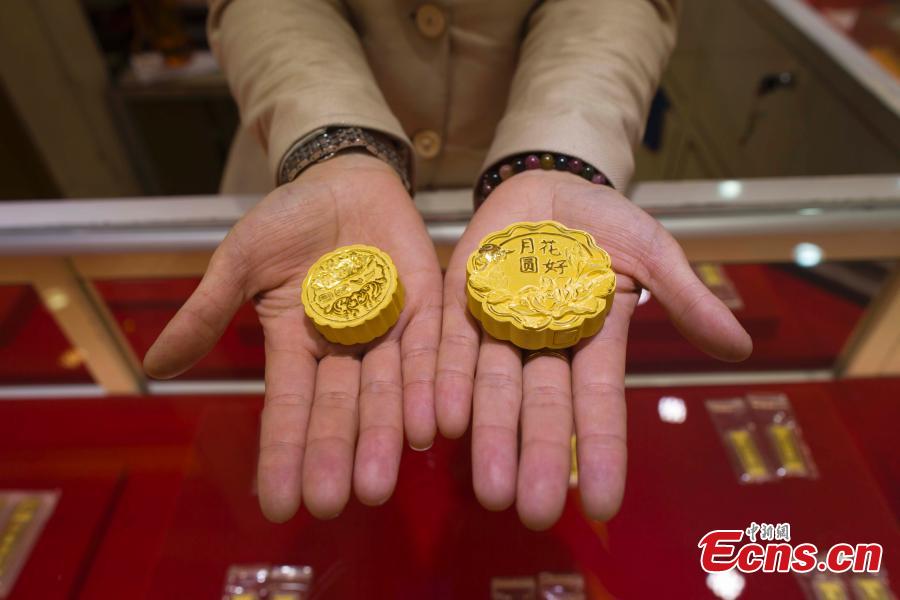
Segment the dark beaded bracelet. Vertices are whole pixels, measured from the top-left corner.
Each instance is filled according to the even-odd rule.
[[[476,209],[480,206],[495,188],[501,183],[514,175],[527,170],[549,170],[566,171],[579,176],[595,184],[614,187],[608,178],[600,171],[593,166],[577,158],[555,153],[541,152],[543,153],[528,153],[510,157],[488,169],[482,176],[476,190]]]

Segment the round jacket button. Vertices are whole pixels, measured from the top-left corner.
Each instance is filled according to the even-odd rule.
[[[436,132],[432,130],[423,130],[416,133],[413,137],[413,145],[417,154],[424,159],[431,159],[437,157],[441,150],[441,136]]]
[[[423,36],[430,38],[436,38],[442,35],[446,27],[446,18],[443,11],[438,7],[432,4],[424,4],[416,10],[415,18],[417,27]]]

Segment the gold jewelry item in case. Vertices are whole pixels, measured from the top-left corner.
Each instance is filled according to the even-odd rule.
[[[467,261],[467,285],[468,307],[488,334],[498,339],[510,341],[518,347],[533,350],[544,348],[562,349],[575,345],[579,340],[596,334],[602,327],[614,296],[616,281],[609,254],[597,245],[589,233],[568,228],[554,221],[515,223],[484,238]]]
[[[311,319],[316,329],[329,341],[347,345],[366,343],[384,334],[396,323],[403,308],[404,294],[395,265],[387,254],[375,247],[357,244],[339,248],[322,256],[310,268],[302,286],[302,298],[306,315]]]

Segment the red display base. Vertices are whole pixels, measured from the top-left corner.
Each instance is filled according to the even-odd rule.
[[[733,312],[754,340],[754,351],[749,359],[741,363],[723,363],[704,354],[681,337],[656,298],[636,308],[629,330],[626,368],[632,373],[696,371],[737,371],[779,369],[825,368],[833,365],[843,346],[863,312],[863,307],[777,267],[750,265],[730,265],[724,268],[745,305]]]
[[[791,523],[793,540],[825,546],[837,542],[878,542],[884,545],[884,567],[896,589],[900,576],[900,530],[875,476],[843,424],[865,422],[843,407],[862,396],[892,399],[900,382],[885,382],[640,390],[629,391],[629,477],[622,512],[607,524],[585,520],[573,492],[561,521],[548,532],[533,533],[521,526],[513,509],[493,514],[479,507],[472,492],[468,441],[439,440],[427,453],[405,452],[394,498],[380,508],[367,508],[352,500],[344,514],[331,521],[316,521],[304,512],[282,526],[264,521],[252,489],[260,399],[237,397],[116,399],[0,402],[0,486],[63,490],[58,504],[11,598],[218,598],[229,564],[258,562],[308,564],[315,568],[315,597],[455,598],[488,596],[491,577],[530,576],[542,571],[581,572],[592,597],[711,597],[699,561],[698,540],[711,529],[743,529],[752,522]],[[814,480],[787,480],[752,486],[739,484],[702,401],[730,397],[750,391],[782,391],[788,394],[821,476]],[[792,574],[746,574],[743,598],[802,598],[800,586]],[[661,421],[657,402],[662,395],[684,398],[688,417],[680,425]],[[894,413],[890,407],[864,424],[881,431]]]

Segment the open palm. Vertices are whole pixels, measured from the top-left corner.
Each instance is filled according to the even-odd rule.
[[[547,528],[559,518],[565,501],[570,465],[570,439],[574,426],[578,442],[579,487],[584,508],[591,518],[608,519],[618,510],[623,495],[626,464],[624,378],[627,328],[638,297],[638,281],[662,302],[677,327],[694,345],[723,360],[741,360],[751,353],[752,342],[729,310],[696,278],[677,242],[655,220],[612,189],[590,183],[566,173],[539,170],[518,175],[499,185],[473,218],[453,254],[445,277],[443,326],[436,378],[437,423],[444,436],[458,437],[467,430],[471,411],[474,490],[480,502],[489,509],[502,510],[515,501],[522,522],[535,529]],[[514,222],[551,220],[592,233],[598,244],[610,253],[617,276],[617,292],[602,331],[574,346],[571,363],[546,354],[523,363],[521,352],[514,345],[484,335],[466,308],[466,260],[483,237]]]
[[[167,379],[185,371],[212,348],[241,304],[252,298],[265,334],[266,370],[266,399],[262,417],[258,473],[260,504],[266,516],[275,521],[287,520],[302,503],[317,517],[335,517],[347,503],[352,485],[358,498],[366,504],[381,504],[389,498],[395,486],[405,431],[411,445],[426,448],[434,438],[433,381],[441,317],[441,276],[435,252],[423,222],[396,174],[378,159],[350,153],[312,167],[294,182],[276,189],[241,219],[215,252],[201,284],[160,335],[145,357],[145,368],[150,375]],[[397,326],[370,344],[348,347],[328,343],[306,318],[301,300],[301,283],[313,261],[337,247],[357,243],[374,245],[392,256],[405,290],[405,306]]]

